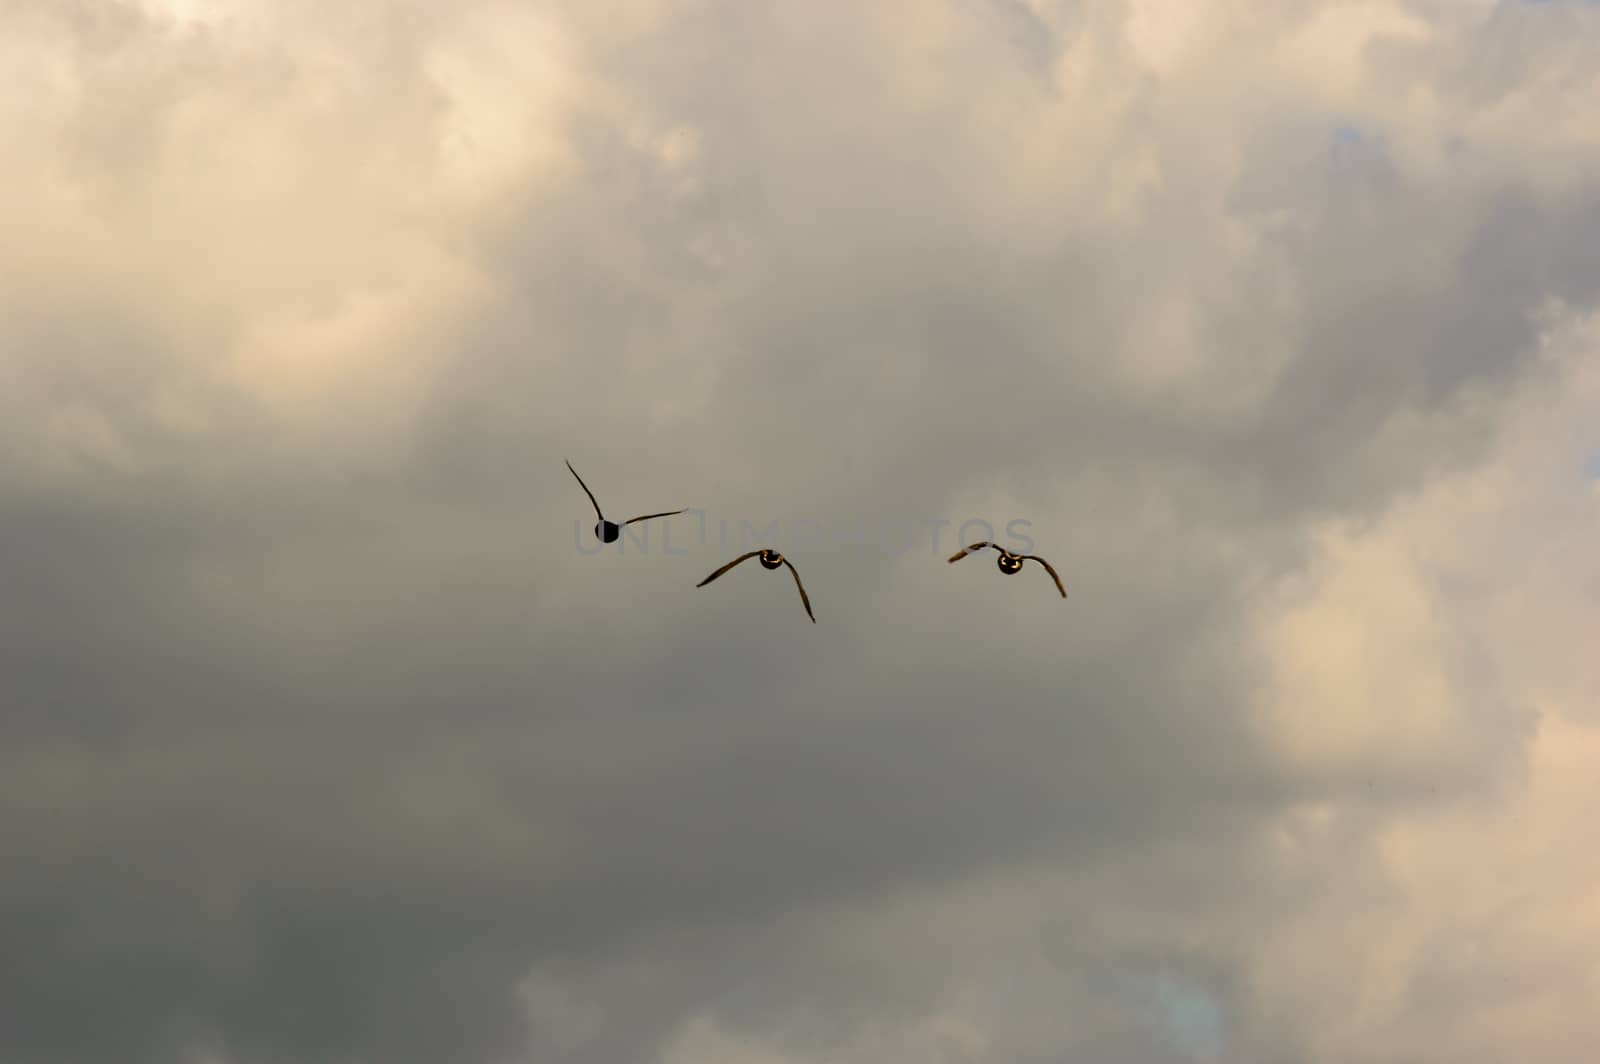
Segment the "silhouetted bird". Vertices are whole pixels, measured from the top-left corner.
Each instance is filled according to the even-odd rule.
[[[947,560],[951,563],[961,560],[970,553],[978,551],[986,547],[992,547],[1000,553],[996,563],[1002,573],[1013,575],[1021,571],[1025,560],[1035,560],[1049,573],[1063,598],[1068,597],[1057,573],[1044,559],[1035,555],[1020,555],[1014,554],[991,542],[979,542],[959,551]]]
[[[618,540],[622,526],[659,517],[673,516],[687,511],[682,510],[644,515],[632,518],[620,525],[605,519],[594,497],[568,460],[566,464],[585,492],[594,507],[599,520],[594,530],[597,537],[602,543],[610,543]]]
[[[703,587],[744,561],[750,558],[759,556],[761,565],[768,570],[775,570],[781,565],[788,567],[793,576],[804,607],[812,622],[816,623],[808,597],[797,571],[783,555],[771,549],[761,549],[744,554],[714,571],[695,586]]]

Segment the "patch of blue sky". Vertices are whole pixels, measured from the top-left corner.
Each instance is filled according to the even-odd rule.
[[[1210,1061],[1219,1057],[1225,1047],[1226,1034],[1222,1010],[1214,997],[1202,988],[1162,975],[1155,980],[1156,1004],[1168,1033],[1175,1047],[1198,1061]]]
[[[1347,120],[1333,123],[1328,135],[1328,149],[1331,165],[1359,169],[1387,166],[1389,160],[1388,148],[1382,131],[1363,127]]]

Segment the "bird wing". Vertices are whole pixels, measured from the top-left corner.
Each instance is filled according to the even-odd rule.
[[[1041,557],[1033,555],[1021,555],[1022,558],[1034,560],[1044,567],[1054,581],[1062,597],[1067,598],[1068,596],[1057,573],[1049,563]]]
[[[990,546],[994,546],[999,549],[995,544],[986,541],[973,544],[959,551],[948,559],[951,564],[965,557],[969,554]]]
[[[793,576],[801,597],[805,609],[812,622],[816,624],[816,620],[812,611],[808,596],[799,577],[798,572],[792,564],[785,558],[784,563],[790,570]]]
[[[596,500],[592,493],[576,472],[571,465],[568,459],[566,463],[569,469],[578,481],[593,505],[599,520],[603,522],[605,520]]]
[[[742,562],[761,553],[755,549],[740,556],[714,571],[699,583],[696,587],[703,587],[719,577],[726,572]]]
[[[623,523],[626,525],[659,517],[673,516],[688,511],[681,509],[677,511],[644,515],[630,519]]]

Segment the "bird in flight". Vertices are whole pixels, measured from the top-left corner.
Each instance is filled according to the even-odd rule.
[[[644,515],[632,518],[620,525],[606,520],[603,516],[593,494],[567,460],[566,464],[583,489],[593,505],[599,520],[594,530],[597,537],[603,543],[615,542],[620,536],[622,526],[659,517],[673,516],[687,511],[682,510]]]
[[[1022,569],[1025,560],[1033,560],[1039,563],[1051,576],[1062,598],[1068,597],[1060,579],[1056,572],[1046,560],[1035,555],[1020,555],[1014,554],[990,542],[979,542],[962,549],[948,559],[951,564],[960,560],[969,554],[991,546],[1000,553],[996,563],[1001,572],[1013,576]]]
[[[768,570],[776,570],[780,565],[787,566],[793,576],[804,607],[813,624],[816,623],[808,597],[797,571],[789,561],[779,552],[769,549],[761,549],[748,552],[715,570],[696,586],[703,587],[744,561],[759,556],[761,565]]]

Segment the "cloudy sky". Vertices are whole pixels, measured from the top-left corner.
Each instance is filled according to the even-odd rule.
[[[1569,1064],[1593,1054],[1600,972],[1600,6],[1590,2],[1129,0],[461,0],[9,0],[0,7],[0,946],[0,1060],[7,1064],[1413,1064]],[[1003,579],[988,556],[945,564],[968,520],[1020,526],[1067,583],[1065,602],[1036,567]],[[808,623],[788,576],[749,564],[697,591],[694,584],[776,521],[820,622]],[[697,508],[597,554],[588,502],[562,462],[571,458],[611,517]]]

